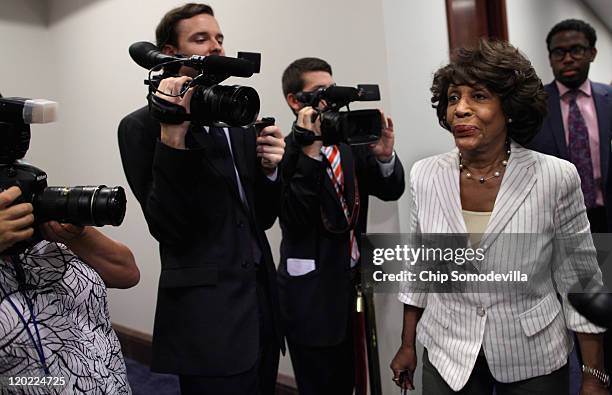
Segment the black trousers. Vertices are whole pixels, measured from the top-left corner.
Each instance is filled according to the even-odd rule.
[[[257,271],[257,292],[259,311],[260,342],[259,355],[256,364],[247,371],[236,375],[215,377],[191,376],[179,375],[181,395],[274,395],[275,393],[280,353],[280,347],[275,334],[272,313],[265,269],[261,266]]]
[[[289,350],[299,394],[304,395],[352,395],[355,383],[355,370],[353,342],[353,337],[351,325],[347,325],[349,328],[348,332],[341,343],[333,346],[318,347],[305,346],[288,341]]]
[[[436,369],[429,360],[426,348],[423,355],[423,394],[448,395],[456,394],[465,395],[492,395],[495,388],[496,395],[569,395],[569,368],[567,363],[560,369],[549,374],[511,383],[501,383],[494,379],[490,371],[484,355],[479,356],[477,360],[471,375],[466,384],[460,391],[453,391],[444,380]]]

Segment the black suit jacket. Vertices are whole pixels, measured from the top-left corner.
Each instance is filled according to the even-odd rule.
[[[612,139],[612,87],[599,83],[591,82],[591,90],[597,113],[600,144],[599,148],[604,199],[608,214],[608,223],[609,231],[612,231],[612,183],[610,179],[610,155]],[[556,83],[554,81],[544,87],[548,94],[548,114],[541,129],[527,147],[537,151],[564,159],[569,160],[561,109],[559,93]]]
[[[275,268],[264,230],[272,226],[277,216],[280,193],[280,181],[271,182],[263,173],[256,157],[254,129],[231,128],[229,132],[234,156],[249,208],[245,207],[239,195],[229,151],[215,143],[214,137],[201,130],[190,129],[186,139],[188,150],[176,150],[159,142],[160,125],[149,116],[146,106],[125,117],[119,125],[119,144],[124,169],[130,186],[141,205],[151,233],[160,242],[161,268],[154,327],[152,370],[186,375],[223,376],[246,371],[255,364],[259,345],[259,325],[255,269],[250,238],[255,237],[261,249],[268,279],[279,343],[283,345],[279,327],[278,299]]]
[[[310,346],[330,346],[340,343],[345,335],[354,293],[350,272],[349,230],[345,230],[347,223],[334,187],[326,172],[327,160],[319,161],[306,156],[290,135],[286,138],[287,145],[282,168],[283,181],[281,211],[279,218],[282,230],[281,257],[278,276],[282,316],[288,340]],[[386,178],[382,177],[378,163],[367,146],[352,147],[340,143],[341,163],[345,181],[346,199],[350,212],[354,208],[357,186],[361,205],[354,231],[358,236],[366,232],[368,197],[372,195],[386,201],[399,199],[404,190],[404,173],[400,158],[396,156],[393,174]],[[309,259],[315,261],[315,270],[300,276],[290,276],[287,270],[287,258]]]

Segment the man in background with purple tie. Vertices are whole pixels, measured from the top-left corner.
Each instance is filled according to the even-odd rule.
[[[612,182],[609,169],[612,138],[612,87],[588,80],[589,67],[598,53],[595,47],[596,33],[592,26],[582,20],[568,19],[556,24],[548,34],[546,39],[550,63],[555,79],[552,83],[545,86],[548,95],[548,115],[541,130],[527,147],[540,152],[568,160],[576,166],[581,180],[581,186],[592,233],[612,233]],[[607,374],[612,373],[612,343],[608,330],[604,338],[604,356]]]
[[[569,19],[556,24],[551,30],[546,38],[550,63],[555,79],[552,83],[544,86],[549,95],[548,104],[549,114],[541,130],[530,144],[529,148],[571,161],[576,166],[579,173],[592,233],[607,233],[612,227],[612,186],[609,179],[609,171],[612,130],[612,87],[588,80],[589,69],[597,54],[595,46],[597,32],[583,20]]]
[[[351,146],[346,143],[324,146],[321,140],[306,142],[296,140],[296,128],[307,134],[321,136],[320,119],[316,110],[324,110],[328,102],[304,99],[334,84],[331,67],[326,61],[316,58],[302,58],[291,63],[284,72],[282,82],[285,99],[296,117],[294,129],[286,139],[286,149],[281,168],[282,194],[279,218],[282,231],[281,259],[278,271],[280,304],[292,362],[300,395],[352,394],[355,383],[355,366],[363,366],[362,355],[354,352],[360,348],[354,346],[355,333],[356,289],[359,283],[360,235],[366,232],[368,201],[370,194],[386,201],[397,200],[404,192],[404,170],[394,151],[394,133],[392,120],[381,113],[382,135],[378,142],[368,145]]]

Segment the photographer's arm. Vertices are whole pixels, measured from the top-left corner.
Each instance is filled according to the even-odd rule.
[[[144,212],[151,234],[160,242],[177,246],[190,242],[190,238],[195,236],[193,229],[196,225],[198,216],[197,195],[195,190],[197,183],[198,172],[194,172],[201,164],[202,153],[196,149],[186,149],[185,139],[190,123],[186,122],[179,125],[161,124],[160,140],[155,145],[151,174],[152,178],[151,188],[144,206]],[[156,95],[168,101],[185,107],[188,112],[192,93],[192,88],[182,97],[168,97],[159,93],[177,94],[185,83],[190,80],[188,76],[178,78],[168,78],[161,81]]]
[[[316,141],[310,145],[302,147],[295,141],[293,133],[287,139],[287,151],[281,167],[282,188],[281,209],[281,218],[284,224],[295,227],[312,226],[320,216],[320,193],[325,171],[325,167],[321,154],[322,141]],[[320,135],[319,124],[312,123],[312,117],[315,112],[312,107],[304,107],[298,114],[296,125],[305,129],[312,130],[315,134]]]
[[[93,268],[100,276],[108,288],[129,288],[134,286],[139,282],[140,274],[133,255],[129,248],[123,244],[108,237],[93,227],[85,227],[51,221],[41,225],[40,229],[45,239],[49,241],[63,243],[84,262]]]
[[[20,188],[14,186],[5,190],[0,193],[0,255],[4,251],[18,242],[26,240],[32,236],[34,231],[32,225],[34,221],[32,204],[24,203],[13,205],[12,204],[21,194]]]

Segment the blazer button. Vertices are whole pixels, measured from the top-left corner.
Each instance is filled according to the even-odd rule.
[[[479,306],[477,310],[477,314],[480,318],[481,317],[485,316],[486,313],[484,308],[481,306]]]
[[[237,226],[239,228],[243,228],[244,226],[244,222],[242,221],[238,221]]]
[[[249,265],[248,260],[247,262],[246,260],[242,262],[241,265],[242,268],[248,268]]]

